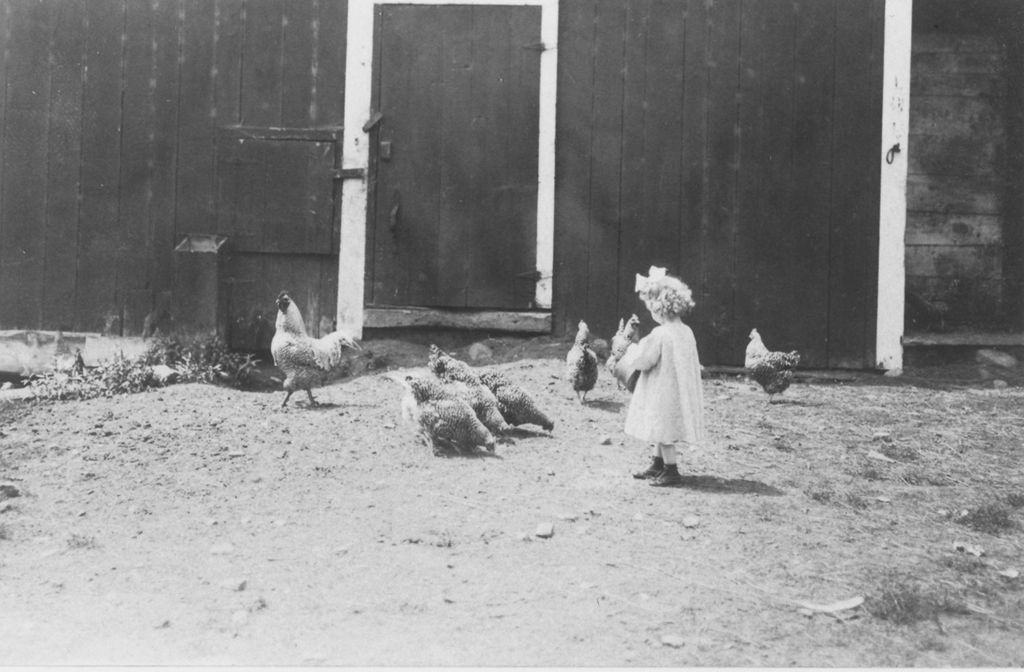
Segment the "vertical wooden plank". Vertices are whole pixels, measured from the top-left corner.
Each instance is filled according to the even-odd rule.
[[[609,250],[618,250],[620,241],[623,101],[624,93],[624,30],[627,6],[614,0],[601,0],[597,5],[594,52],[594,102],[592,112],[593,134],[589,151],[592,186],[590,190],[588,206],[590,232],[587,247],[588,266],[586,275],[588,288],[586,311],[589,326],[597,334],[610,335],[617,324],[618,280],[616,255],[609,254]]]
[[[152,310],[153,302],[152,286],[149,274],[153,256],[152,240],[149,230],[149,215],[153,193],[153,177],[150,170],[154,166],[152,86],[154,61],[153,42],[155,38],[153,22],[153,7],[147,2],[126,2],[122,102],[122,145],[119,179],[119,202],[117,231],[119,268],[117,292],[121,303],[123,319],[122,330],[125,335],[140,335],[146,315]]]
[[[243,62],[242,124],[256,126],[279,126],[282,122],[282,77],[284,69],[283,32],[284,18],[282,0],[249,0],[246,4]]]
[[[651,3],[645,71],[646,86],[650,103],[644,128],[649,191],[649,197],[645,199],[644,224],[650,230],[647,236],[651,249],[651,263],[668,268],[688,282],[694,281],[679,261],[681,209],[680,178],[682,170],[681,159],[681,142],[683,82],[683,65],[685,44],[684,16],[686,7],[676,2],[657,0]],[[627,289],[632,290],[632,274],[627,273],[624,279]]]
[[[685,5],[657,0],[644,5],[642,20],[638,23],[631,17],[642,5],[631,5],[626,55],[629,60],[633,42],[645,44],[634,67],[627,61],[625,106],[639,106],[642,125],[625,124],[623,171],[623,224],[620,248],[619,314],[625,316],[632,312],[640,314],[644,331],[654,326],[634,293],[634,277],[637,272],[645,273],[650,265],[663,266],[689,283],[694,282],[690,269],[681,266],[679,256],[682,227],[682,197],[681,193],[683,120],[682,114],[685,35]],[[629,157],[627,151],[631,133],[636,135],[634,142],[639,145],[639,156]],[[639,178],[640,186],[632,193],[627,193],[625,185]],[[637,93],[630,93],[630,87],[636,87]],[[629,209],[636,213],[627,218]]]
[[[509,307],[522,308],[536,307],[539,280],[519,277],[524,273],[538,268],[546,251],[537,249],[546,234],[540,229],[545,226],[540,198],[541,160],[538,150],[541,139],[541,112],[543,92],[541,78],[542,51],[527,46],[544,41],[543,26],[544,10],[540,7],[521,8],[511,14],[509,32],[520,37],[510,44],[511,72],[509,85],[503,88],[509,121],[505,139],[509,178],[514,187],[505,194],[506,200],[498,207],[507,208],[508,225],[515,235],[510,237],[509,267],[513,286],[513,297]]]
[[[224,127],[241,124],[242,76],[242,63],[243,41],[245,30],[245,0],[216,0],[214,6],[214,56],[213,99],[216,125]]]
[[[649,201],[658,187],[650,181],[656,178],[654,168],[649,161],[648,133],[653,109],[666,102],[653,81],[649,81],[648,59],[655,60],[654,52],[665,47],[651,32],[654,24],[664,17],[652,17],[651,1],[645,0],[626,4],[624,17],[623,76],[621,158],[621,217],[619,238],[614,247],[617,257],[615,266],[616,302],[612,313],[601,320],[601,328],[607,330],[617,326],[617,317],[636,312],[641,317],[643,332],[648,331],[652,325],[649,317],[641,307],[633,290],[635,273],[646,273],[650,264],[669,265],[665,258],[655,259],[667,250],[655,250],[652,235],[659,223],[649,221],[652,208]],[[594,329],[599,328],[592,315],[588,324]],[[660,224],[672,226],[674,222]],[[671,264],[675,273],[673,257]],[[616,320],[609,325],[610,318]]]
[[[43,329],[73,330],[75,321],[76,281],[75,269],[78,262],[78,215],[81,178],[82,124],[82,96],[86,37],[84,0],[70,0],[50,5],[52,22],[51,43],[51,91],[48,116],[49,126],[46,228],[46,257],[43,300]]]
[[[472,8],[467,6],[438,9],[433,15],[443,22],[438,31],[444,36],[441,59],[442,75],[441,87],[443,100],[453,102],[443,106],[443,114],[440,120],[441,179],[438,209],[436,285],[436,306],[465,307],[469,263],[468,252],[463,246],[465,231],[462,225],[467,215],[464,187],[469,177],[469,171],[475,147],[467,147],[459,140],[472,126],[472,96],[471,79],[473,63],[471,44]]]
[[[314,12],[317,8],[308,0],[301,2],[280,0],[282,10],[281,95],[281,113],[280,124],[285,127],[307,128],[313,125],[311,105],[313,100],[315,81],[313,66],[318,47],[314,34]]]
[[[707,34],[705,57],[708,73],[705,115],[707,126],[707,137],[703,168],[705,206],[702,212],[702,227],[705,244],[706,292],[701,314],[712,335],[702,346],[704,361],[734,364],[741,361],[748,334],[734,324],[734,302],[736,272],[734,268],[734,242],[737,223],[737,172],[740,168],[740,152],[743,144],[755,140],[739,133],[739,109],[746,101],[737,102],[738,77],[745,76],[739,70],[740,0],[724,0],[709,7],[705,15]]]
[[[797,331],[784,332],[785,343],[792,343],[803,352],[802,365],[823,368],[828,366],[828,326],[826,317],[829,310],[829,236],[832,190],[831,168],[836,158],[832,154],[831,136],[833,125],[832,101],[836,84],[834,79],[835,5],[838,0],[820,0],[795,4],[794,99],[795,130],[792,142],[792,177],[797,189],[791,196],[791,220],[794,226],[796,259],[807,259],[809,263],[788,263],[792,272],[789,285],[790,305],[801,311],[799,319],[791,320],[791,324],[800,326]]]
[[[180,41],[181,61],[179,71],[177,174],[175,237],[178,241],[187,233],[212,232],[216,230],[215,189],[215,120],[213,116],[214,100],[212,73],[216,62],[214,56],[214,16],[215,4],[206,0],[181,0],[180,21],[182,27]]]
[[[7,74],[8,66],[11,60],[10,45],[10,21],[11,7],[10,3],[0,3],[0,91],[6,92],[7,86]],[[7,225],[2,215],[6,207],[7,200],[6,196],[5,163],[1,158],[6,155],[6,132],[0,132],[0,278],[6,278],[4,269],[6,258],[3,248],[2,242],[5,238]],[[0,98],[0,129],[6,128],[7,112],[6,94]],[[4,311],[0,310],[0,329],[6,329],[13,328],[14,323],[8,320]]]
[[[770,33],[771,23],[769,19],[777,2],[744,3],[741,8],[738,96],[740,103],[738,126],[740,141],[736,180],[737,184],[737,203],[732,244],[732,261],[735,272],[733,280],[732,349],[734,353],[740,350],[740,334],[756,327],[771,342],[779,337],[775,332],[776,315],[767,307],[760,309],[760,303],[769,299],[773,292],[778,292],[777,277],[770,274],[770,259],[782,257],[779,246],[780,241],[771,239],[772,213],[768,208],[773,172],[788,170],[788,165],[780,166],[779,157],[773,157],[768,148],[772,141],[765,132],[776,133],[765,119],[775,101],[769,100],[773,79],[771,49],[782,36]],[[771,283],[761,287],[762,282]]]
[[[843,159],[832,164],[832,218],[830,231],[829,328],[829,366],[835,368],[867,366],[873,364],[878,253],[879,149],[881,142],[881,65],[883,52],[884,0],[857,0],[857,2],[836,2],[834,123],[832,155]]]
[[[681,68],[683,75],[683,89],[680,107],[681,143],[680,157],[681,163],[680,187],[681,201],[680,244],[679,256],[680,272],[693,291],[696,308],[688,323],[694,329],[702,361],[708,361],[707,355],[714,341],[709,306],[705,305],[708,294],[707,276],[711,269],[705,262],[705,230],[703,225],[705,204],[704,167],[708,129],[706,109],[708,90],[708,68],[706,54],[708,39],[707,7],[703,0],[690,0],[685,4],[684,29],[684,50]]]
[[[152,258],[149,270],[150,287],[154,295],[154,318],[163,319],[169,309],[173,287],[173,250],[175,245],[176,177],[179,162],[177,141],[179,80],[178,68],[181,0],[153,0],[153,30],[150,108],[152,157],[147,235],[150,241]]]
[[[346,45],[348,2],[332,0],[314,0],[317,16],[316,68],[314,81],[315,95],[312,102],[316,111],[313,121],[315,125],[337,127],[343,125],[344,115],[344,86],[346,62]]]
[[[448,155],[442,155],[442,136],[448,124],[444,100],[465,110],[466,100],[449,96],[443,79],[452,67],[445,28],[451,17],[441,21],[437,8],[384,6],[381,20],[380,77],[378,107],[385,115],[375,134],[376,142],[391,142],[395,156],[404,151],[425,161],[420,167],[409,161],[376,160],[377,184],[388,186],[376,189],[375,213],[373,303],[388,305],[452,305],[450,298],[438,295],[438,267],[450,262],[443,254],[455,255],[460,245],[457,237],[447,236],[439,230],[445,186],[444,165],[458,166],[458,162],[448,156],[456,150],[447,148]],[[418,110],[411,114],[387,114],[388,110]],[[468,17],[465,9],[456,11]]]
[[[5,144],[3,157],[4,193],[1,216],[4,223],[0,235],[0,285],[5,288],[0,294],[0,314],[4,315],[4,322],[20,328],[40,328],[42,323],[42,300],[44,280],[45,231],[48,132],[46,115],[50,94],[49,72],[50,20],[48,7],[40,2],[16,0],[10,3],[6,99]]]
[[[1003,261],[1005,276],[1004,287],[1006,323],[1011,330],[1024,331],[1024,224],[1024,195],[1018,189],[1011,189],[1006,198],[1006,222],[1017,222],[1016,226],[1004,224],[1002,233],[1004,242]],[[1007,157],[1006,176],[1011,184],[1021,184],[1024,179],[1024,46],[1019,39],[1007,40],[1007,58],[1008,62],[1006,86],[1008,94],[1007,117],[1007,144],[1010,149]],[[1019,35],[1024,20],[1018,14],[1010,25],[1010,33]]]
[[[741,332],[757,327],[768,343],[782,349],[800,347],[807,363],[813,362],[816,353],[824,360],[824,340],[812,345],[808,340],[808,326],[819,323],[827,310],[824,300],[818,305],[802,305],[795,302],[803,266],[793,261],[802,258],[812,267],[817,261],[807,256],[805,229],[814,225],[796,218],[795,203],[805,185],[794,183],[793,149],[796,138],[794,99],[795,60],[794,55],[795,21],[794,4],[788,0],[768,0],[744,6],[742,44],[741,90],[744,104],[741,125],[743,144],[739,175],[740,211],[736,241],[737,288],[734,321]]]
[[[555,232],[554,249],[555,253],[553,286],[555,298],[554,330],[556,334],[574,333],[578,321],[586,317],[587,285],[587,244],[589,229],[588,208],[591,179],[589,167],[592,126],[590,119],[593,103],[594,58],[593,49],[597,5],[589,0],[563,0],[560,7],[558,78],[559,82],[556,122],[556,157]]]
[[[310,105],[311,123],[316,126],[341,127],[344,121],[344,101],[348,3],[323,0],[314,0],[316,47],[314,62],[313,93]],[[335,207],[332,236],[333,267],[336,267],[341,234],[342,182],[334,183],[333,191]],[[372,247],[368,247],[364,253],[367,266],[364,270],[365,278],[372,278]],[[335,166],[341,168],[342,149],[340,141],[336,146]],[[337,277],[336,273],[328,279],[336,295]],[[371,284],[367,283],[364,293],[364,303],[368,303]],[[368,210],[365,222],[373,222],[372,214]]]
[[[121,334],[121,317],[117,294],[118,244],[118,194],[121,139],[122,38],[124,33],[124,3],[120,0],[89,0],[85,5],[87,13],[86,75],[83,83],[82,136],[82,191],[79,226],[79,255],[76,330]]]
[[[539,65],[539,50],[524,48],[540,41],[540,7],[477,7],[472,9],[472,30],[470,41],[473,64],[470,75],[472,127],[466,136],[466,165],[476,167],[465,175],[464,194],[467,215],[463,249],[467,262],[465,296],[467,306],[501,308],[527,307],[534,293],[531,281],[523,283],[524,306],[513,305],[518,274],[533,271],[535,264]],[[531,117],[512,115],[516,110],[528,113]],[[520,67],[528,69],[529,78],[521,76]]]

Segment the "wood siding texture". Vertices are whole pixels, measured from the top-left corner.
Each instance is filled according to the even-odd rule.
[[[918,331],[1020,328],[1020,280],[1024,265],[1020,252],[1022,226],[1019,187],[1022,160],[1020,94],[1012,93],[1020,83],[1022,66],[1019,30],[1024,14],[1018,3],[994,2],[974,14],[971,21],[962,21],[956,6],[915,8],[915,32],[913,37],[906,254],[908,329]]]
[[[872,366],[877,250],[883,0],[561,0],[559,35],[554,315],[556,333],[565,333],[584,317],[598,335],[609,336],[620,316],[643,311],[632,292],[633,274],[655,264],[666,266],[692,285],[699,306],[692,317],[705,363],[738,364],[751,327],[760,328],[770,346],[804,351],[806,366]],[[332,129],[342,125],[347,3],[322,0],[9,0],[0,5],[0,125],[0,328],[59,329],[135,335],[181,301],[174,298],[175,245],[187,233],[238,235],[237,220],[218,211],[228,167],[262,152],[240,148],[225,127]],[[273,298],[282,287],[294,292],[312,328],[329,328],[336,299],[336,256],[302,236],[276,253],[223,249],[221,292],[237,343],[263,344],[273,316]],[[245,204],[245,193],[236,190],[233,201]],[[323,199],[315,188],[303,197]],[[382,262],[368,258],[368,272]]]
[[[703,362],[741,364],[749,330],[757,326],[771,347],[802,350],[804,364],[814,367],[870,367],[873,362],[877,268],[881,73],[884,14],[883,0],[757,1],[563,0],[560,10],[555,292],[556,332],[569,332],[583,318],[597,335],[610,336],[620,317],[645,312],[633,293],[633,275],[653,265],[665,266],[692,286],[698,306],[689,320],[697,333]]]
[[[273,319],[273,300],[283,283],[306,303],[307,321],[315,331],[324,315],[334,316],[337,258],[330,241],[335,224],[321,209],[330,206],[332,158],[324,165],[315,142],[302,149],[279,146],[240,151],[236,137],[222,131],[231,127],[341,128],[343,105],[347,3],[320,0],[10,0],[0,4],[0,89],[6,91],[0,112],[0,327],[99,332],[136,336],[155,321],[165,320],[174,304],[175,245],[188,233],[227,234],[230,239],[220,265],[223,298],[241,330],[256,330],[249,322],[265,311]],[[230,237],[240,234],[236,219],[218,216],[218,166],[222,159],[252,159],[269,161],[281,158],[320,178],[310,189],[270,177],[267,200],[282,189],[313,212],[315,234],[291,231],[263,249],[231,245]],[[265,240],[280,223],[271,203],[264,202],[255,232],[245,230],[240,238]],[[175,322],[188,325],[188,315],[174,315]]]

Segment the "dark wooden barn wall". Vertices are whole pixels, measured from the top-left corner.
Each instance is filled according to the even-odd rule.
[[[610,335],[619,317],[643,309],[633,293],[634,275],[654,264],[668,267],[692,286],[698,306],[690,320],[697,333],[703,362],[741,364],[749,330],[757,326],[770,346],[800,349],[808,366],[857,367],[873,366],[877,263],[883,0],[715,0],[632,0],[562,0],[560,11],[556,189],[555,290],[556,332],[569,331],[582,317],[598,335]]]
[[[0,91],[6,91],[0,110],[0,327],[97,331],[126,335],[141,334],[147,314],[157,315],[173,304],[174,245],[187,233],[218,233],[216,172],[225,139],[220,129],[233,126],[315,128],[342,125],[347,2],[322,0],[7,0],[0,4]],[[313,310],[306,320],[316,326],[323,312],[333,316],[336,299],[336,255],[296,254],[286,259],[267,254],[226,253],[221,261],[227,296],[248,305],[263,296],[270,311],[279,285],[263,286],[270,268],[287,269]],[[276,272],[275,283],[289,279]]]

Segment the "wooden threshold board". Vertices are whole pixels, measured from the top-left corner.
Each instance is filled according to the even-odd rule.
[[[976,347],[1011,347],[1024,346],[1024,333],[1020,332],[952,332],[950,333],[908,333],[903,336],[902,341],[904,346],[953,346]]]

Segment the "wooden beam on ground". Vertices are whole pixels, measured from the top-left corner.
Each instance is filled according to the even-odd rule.
[[[363,327],[369,328],[420,327],[439,327],[472,330],[489,330],[524,333],[552,333],[552,317],[550,312],[530,311],[458,311],[412,307],[393,307],[383,308],[365,307]]]

